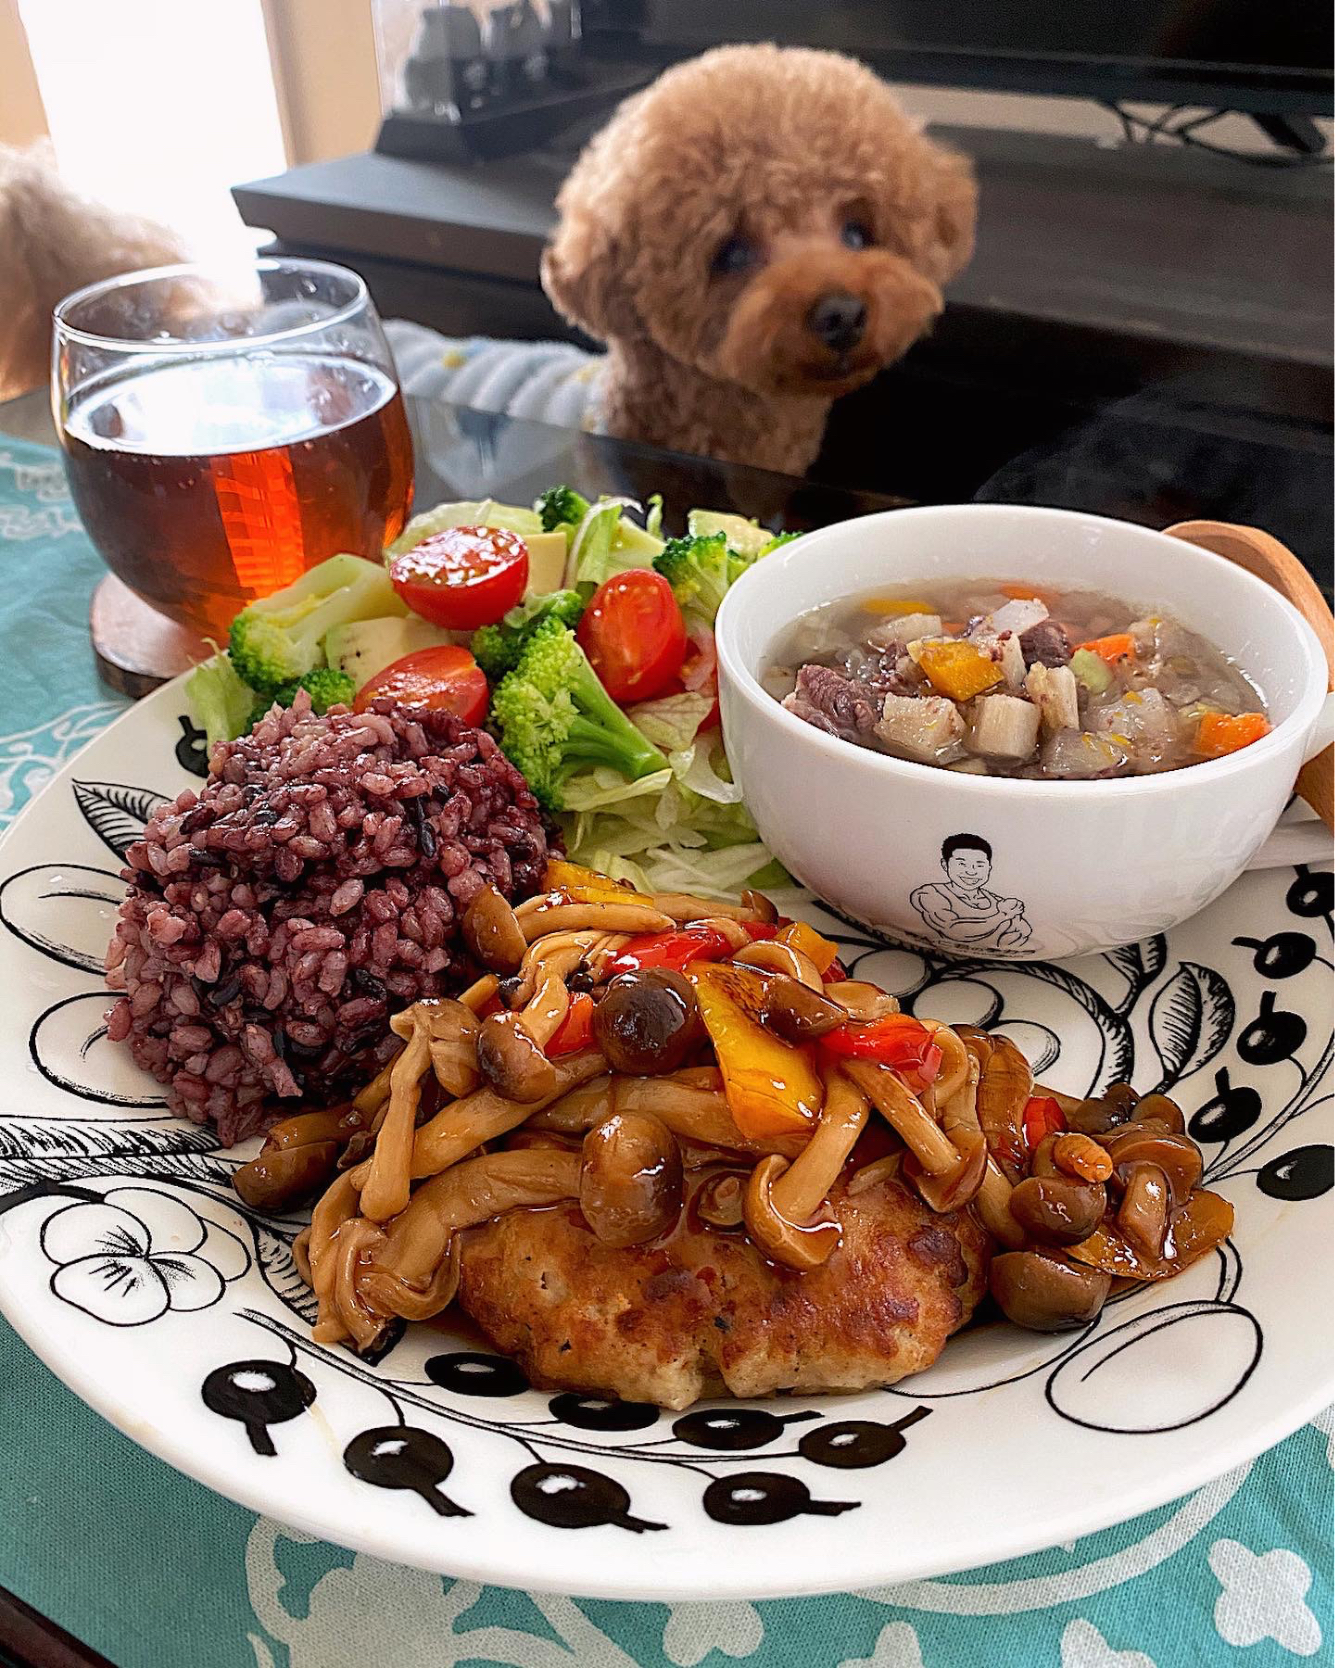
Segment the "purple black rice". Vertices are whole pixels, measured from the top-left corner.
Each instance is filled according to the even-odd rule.
[[[314,716],[304,693],[291,709],[266,716],[250,736],[215,747],[208,784],[159,808],[127,855],[129,888],[107,956],[107,983],[124,993],[108,1013],[108,1034],[166,1086],[169,1106],[199,1123],[214,1122],[223,1146],[244,1139],[280,1114],[282,1101],[328,1106],[356,1090],[398,1046],[385,1020],[415,999],[458,989],[476,974],[458,935],[461,914],[483,883],[492,882],[511,900],[539,890],[548,850],[543,818],[522,777],[489,736],[444,713],[377,700],[365,713]]]

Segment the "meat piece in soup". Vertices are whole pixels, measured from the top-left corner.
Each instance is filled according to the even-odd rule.
[[[972,773],[1053,780],[1101,779],[1175,770],[1251,743],[1268,732],[1264,700],[1235,663],[1201,636],[1168,616],[1092,592],[983,582],[912,586],[902,598],[883,594],[825,606],[801,618],[781,640],[762,681],[797,716],[834,736],[906,760]],[[1253,714],[1245,724],[1220,722]]]

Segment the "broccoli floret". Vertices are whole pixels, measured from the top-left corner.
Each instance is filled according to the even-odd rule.
[[[322,716],[335,704],[351,705],[357,686],[350,676],[335,668],[319,667],[301,678],[282,684],[275,691],[257,696],[245,729],[250,730],[276,706],[291,708],[299,691],[303,689],[310,695],[313,712]]]
[[[654,569],[667,579],[682,610],[712,622],[729,586],[748,563],[729,548],[723,531],[708,535],[690,535],[669,540],[664,550],[654,561]]]
[[[656,571],[668,578],[681,610],[711,625],[726,592],[749,567],[778,547],[798,537],[797,533],[782,533],[745,549],[739,549],[726,528],[711,531],[693,532],[684,537],[670,540],[653,564]],[[692,512],[692,520],[704,519],[704,512]],[[711,519],[735,521],[739,518],[718,516]]]
[[[251,721],[251,710],[255,697],[254,691],[242,681],[226,654],[217,654],[194,668],[186,682],[185,693],[193,721],[206,732],[206,744],[210,752],[216,741],[233,739],[247,731]]]
[[[243,681],[264,695],[324,664],[323,637],[331,628],[354,621],[406,613],[406,608],[393,589],[387,570],[379,564],[351,555],[337,555],[314,567],[291,585],[249,605],[232,621],[229,650],[235,670]]]
[[[518,605],[507,613],[499,624],[482,627],[473,636],[471,646],[474,657],[490,681],[495,682],[516,666],[523,649],[538,627],[548,619],[556,619],[573,630],[578,624],[585,607],[584,599],[575,590],[561,590]]]
[[[497,684],[491,710],[505,752],[527,780],[539,803],[552,812],[563,807],[562,786],[567,777],[583,767],[607,766],[634,780],[667,766],[667,759],[634,726],[608,695],[569,628],[551,617],[539,625],[522,650],[517,665]]]
[[[299,679],[293,680],[280,686],[270,699],[285,708],[292,705],[299,690],[305,689],[310,696],[313,710],[321,716],[334,704],[351,705],[357,686],[349,675],[337,669],[325,666],[316,668]]]
[[[562,527],[577,528],[590,507],[588,501],[568,486],[556,486],[543,493],[535,504],[544,532],[552,532]]]

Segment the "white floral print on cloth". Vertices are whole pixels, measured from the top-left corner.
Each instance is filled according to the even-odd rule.
[[[0,1583],[124,1668],[357,1668],[390,1661],[398,1668],[684,1668],[692,1652],[695,1668],[1053,1668],[1282,1668],[1329,1653],[1331,1600],[1330,1413],[1257,1460],[1161,1511],[1062,1548],[975,1572],[866,1593],[747,1605],[614,1604],[482,1588],[355,1555],[246,1511],[173,1471],[109,1426],[53,1378],[0,1322],[0,1375],[9,1462],[0,1469]],[[82,533],[68,530],[59,460],[52,451],[15,442],[0,445],[0,525],[34,527],[34,512],[59,508],[57,522],[5,548],[6,584],[0,588],[0,692],[8,735],[0,739],[0,823],[20,808],[64,759],[124,707],[96,681],[86,635],[87,598],[104,569]],[[82,1227],[70,1252],[138,1259],[201,1257],[227,1278],[214,1241],[196,1243],[131,1203],[129,1214],[153,1228],[147,1237],[115,1218],[121,1240],[89,1251]],[[171,1546],[146,1581],[143,1548]],[[71,1547],[96,1547],[96,1555],[71,1564]]]
[[[1214,1607],[1214,1621],[1220,1637],[1230,1646],[1249,1647],[1271,1638],[1287,1651],[1302,1657],[1314,1655],[1322,1644],[1322,1631],[1305,1598],[1312,1584],[1312,1572],[1307,1563],[1293,1551],[1281,1547],[1259,1556],[1234,1540],[1220,1539],[1210,1547],[1209,1565],[1223,1589]]]

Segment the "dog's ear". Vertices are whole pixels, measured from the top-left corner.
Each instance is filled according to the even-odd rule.
[[[559,314],[592,337],[605,341],[618,336],[623,339],[644,333],[625,282],[624,242],[595,205],[567,206],[559,224],[542,255],[540,271],[543,288]]]
[[[558,223],[542,255],[540,272],[543,288],[557,311],[569,322],[600,340],[643,334],[625,279],[626,252],[632,245],[626,224],[627,185],[622,169],[624,145],[616,142],[627,135],[643,94],[624,102],[609,124],[590,141],[562,185],[556,199]]]
[[[958,274],[968,262],[973,252],[977,207],[977,190],[972,166],[967,158],[932,145],[926,184],[926,212],[917,242],[916,261],[921,270],[937,284],[943,284]]]

